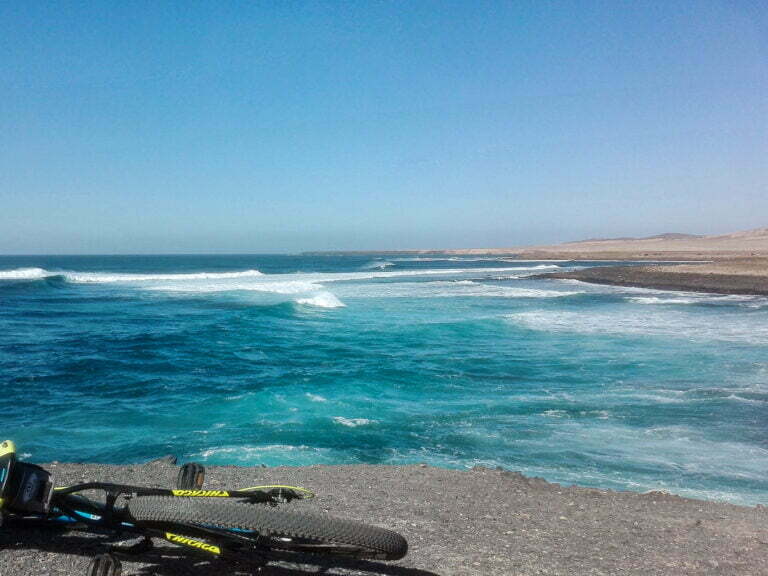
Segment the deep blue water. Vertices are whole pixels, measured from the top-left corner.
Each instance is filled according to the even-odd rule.
[[[130,463],[170,453],[211,464],[428,463],[448,467],[500,466],[560,482],[632,490],[663,489],[685,495],[744,503],[768,503],[768,299],[624,289],[525,277],[532,274],[585,264],[570,262],[526,262],[476,258],[443,259],[384,256],[161,256],[155,257],[0,257],[0,383],[3,400],[0,437],[14,438],[27,459]]]

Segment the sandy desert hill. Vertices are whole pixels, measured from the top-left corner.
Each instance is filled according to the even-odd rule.
[[[591,239],[552,245],[530,246],[490,249],[472,249],[448,251],[454,254],[512,254],[528,257],[599,258],[619,259],[634,258],[646,259],[653,258],[667,259],[676,258],[702,259],[707,258],[743,258],[768,256],[768,227],[720,235],[697,235],[669,233],[642,238]]]

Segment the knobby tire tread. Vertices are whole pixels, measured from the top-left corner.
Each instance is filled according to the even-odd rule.
[[[221,527],[255,531],[264,536],[275,538],[283,537],[304,539],[357,547],[370,551],[366,556],[392,560],[402,558],[407,552],[407,542],[402,536],[392,531],[372,526],[359,522],[311,512],[289,510],[234,500],[214,498],[188,498],[165,496],[139,496],[129,501],[127,508],[129,514],[138,523],[159,523],[204,524]]]

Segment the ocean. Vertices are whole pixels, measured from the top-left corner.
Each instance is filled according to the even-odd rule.
[[[168,454],[209,464],[272,465],[425,463],[452,468],[501,467],[555,482],[633,491],[664,490],[686,496],[750,504],[768,504],[768,299],[610,287],[530,276],[592,264],[587,262],[521,261],[495,257],[365,255],[332,255],[0,257],[0,382],[3,403],[0,438],[12,438],[27,460],[137,463]]]

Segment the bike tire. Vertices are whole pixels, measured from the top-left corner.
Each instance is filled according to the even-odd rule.
[[[271,539],[270,548],[290,550],[295,547],[280,539],[297,539],[324,544],[325,548],[318,548],[317,553],[334,554],[333,544],[339,546],[338,554],[349,555],[349,547],[359,549],[354,557],[393,560],[402,558],[408,551],[407,540],[395,532],[358,522],[310,512],[301,512],[239,501],[211,498],[186,498],[163,496],[140,496],[128,501],[127,511],[136,523],[158,523],[210,525],[227,529],[252,530]]]

